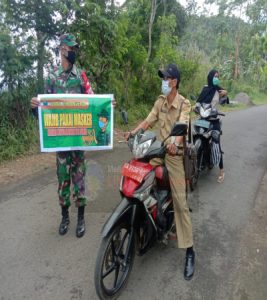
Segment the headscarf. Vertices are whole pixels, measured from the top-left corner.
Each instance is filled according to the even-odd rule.
[[[213,83],[213,79],[215,74],[219,72],[218,71],[214,69],[210,71],[207,77],[208,86],[204,86],[196,102],[209,104],[211,103],[216,91],[218,91],[222,89],[220,86],[215,86]]]

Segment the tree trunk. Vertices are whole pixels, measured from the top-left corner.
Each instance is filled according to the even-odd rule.
[[[38,59],[37,66],[37,93],[44,93],[44,84],[43,71],[44,65],[45,47],[45,39],[44,34],[39,31],[37,31],[37,55]]]
[[[115,15],[115,4],[114,0],[111,0],[111,14],[113,18]]]
[[[240,40],[240,33],[238,30],[236,37],[235,54],[235,62],[233,78],[235,81],[239,76],[239,56]]]
[[[148,50],[147,61],[149,61],[151,55],[152,45],[152,29],[155,18],[156,13],[158,5],[157,0],[151,0],[151,11],[149,24],[148,28],[149,40]]]
[[[167,8],[167,4],[166,1],[168,0],[163,0],[164,9],[163,14],[164,18],[166,15]]]

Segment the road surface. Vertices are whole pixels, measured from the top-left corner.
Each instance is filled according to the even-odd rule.
[[[176,249],[176,242],[171,242],[166,246],[159,244],[143,257],[137,257],[128,285],[120,298],[129,300],[142,299],[191,300],[250,299],[242,284],[239,272],[244,257],[244,244],[247,227],[251,219],[257,193],[267,166],[267,135],[266,124],[267,106],[261,106],[227,114],[223,121],[223,131],[222,142],[224,153],[226,175],[224,184],[217,184],[216,179],[218,170],[212,170],[201,175],[197,189],[190,198],[196,254],[196,272],[192,281],[186,282],[183,278],[184,259],[185,251]],[[131,157],[126,144],[118,144],[113,151],[107,152],[89,153],[87,162],[88,168],[87,181],[89,202],[86,212],[87,233],[82,239],[76,239],[75,232],[77,210],[71,206],[71,223],[69,232],[64,236],[58,236],[58,227],[60,220],[60,211],[57,201],[55,168],[48,170],[31,178],[27,178],[12,185],[0,188],[0,300],[52,300],[97,299],[93,281],[95,261],[100,241],[101,228],[108,216],[119,200],[119,182],[121,165]],[[252,284],[245,288],[258,290],[256,300],[267,299],[267,289],[261,278],[257,281],[260,288]],[[266,259],[264,264],[256,265],[256,271],[266,269]]]

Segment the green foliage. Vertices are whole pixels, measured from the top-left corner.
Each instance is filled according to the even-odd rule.
[[[128,110],[130,123],[134,124],[146,117],[157,97],[161,92],[161,80],[158,76],[158,70],[165,67],[168,63],[175,63],[179,66],[181,73],[180,93],[188,98],[193,94],[197,97],[206,81],[209,70],[215,67],[220,73],[223,87],[229,91],[231,96],[239,92],[246,92],[258,103],[264,102],[261,98],[267,90],[267,57],[266,0],[245,1],[237,0],[207,0],[206,2],[216,2],[219,6],[219,15],[209,17],[197,14],[196,1],[189,0],[186,10],[175,0],[156,1],[157,7],[151,34],[151,43],[149,43],[149,23],[152,9],[151,1],[139,0],[127,0],[121,8],[116,1],[100,0],[28,0],[0,0],[0,159],[8,159],[28,151],[32,145],[36,147],[38,139],[36,123],[31,117],[29,103],[30,98],[43,90],[43,77],[44,67],[54,59],[53,51],[56,46],[56,39],[62,32],[71,32],[77,36],[81,46],[77,63],[86,71],[95,93],[114,93],[119,108],[123,107]],[[249,22],[239,18],[232,13],[244,7]],[[115,120],[120,124],[120,118],[117,111]]]
[[[241,81],[237,82],[233,81],[229,84],[231,84],[231,89],[230,98],[234,98],[236,94],[243,92],[249,95],[249,96],[254,104],[258,105],[263,104],[267,104],[267,95],[257,87],[247,83],[246,81]]]
[[[1,94],[0,99],[0,163],[5,160],[12,159],[19,155],[21,155],[30,150],[36,149],[38,140],[37,123],[35,119],[31,115],[29,103],[29,98],[32,92],[32,89],[17,89],[12,92],[12,94],[5,92]]]
[[[140,103],[137,105],[132,106],[127,110],[129,126],[131,128],[135,126],[137,124],[145,119],[151,110],[153,106],[153,104],[147,102],[145,103]],[[119,111],[117,109],[116,112],[116,116],[115,114],[116,123],[120,126],[124,128],[126,130],[128,130],[128,127],[124,125],[122,118]]]

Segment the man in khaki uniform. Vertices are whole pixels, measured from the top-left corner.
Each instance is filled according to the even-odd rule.
[[[174,206],[176,227],[178,243],[178,248],[182,248],[187,249],[186,254],[186,259],[184,273],[184,279],[189,280],[193,277],[194,269],[195,254],[193,249],[192,226],[189,210],[186,200],[185,183],[185,178],[183,162],[183,156],[176,156],[177,149],[183,147],[183,137],[179,136],[175,137],[171,137],[166,141],[167,147],[167,153],[164,160],[156,158],[151,160],[150,163],[154,166],[165,164],[168,170]],[[158,74],[162,79],[162,91],[163,95],[160,95],[156,101],[153,108],[146,119],[130,133],[134,134],[141,128],[145,130],[153,126],[158,122],[159,128],[160,139],[163,140],[170,134],[172,128],[177,121],[189,124],[189,114],[191,110],[191,105],[189,101],[179,94],[177,90],[179,86],[180,78],[180,73],[175,64],[169,64],[165,70],[159,70]]]

